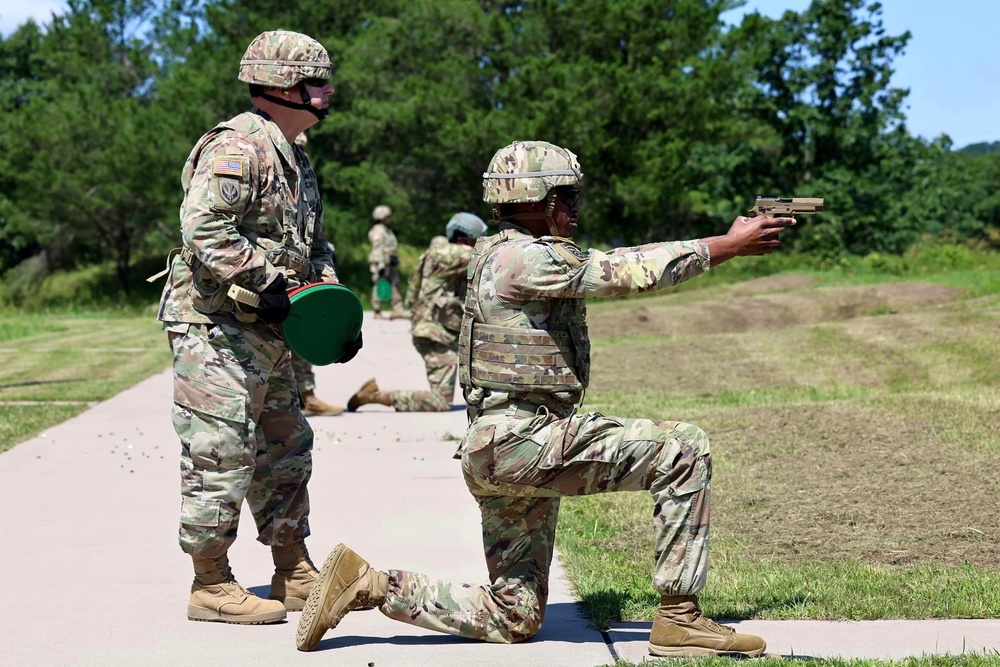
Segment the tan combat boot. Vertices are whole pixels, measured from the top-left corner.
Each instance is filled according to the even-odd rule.
[[[726,655],[731,654],[746,657],[756,657],[764,652],[766,645],[763,639],[753,635],[736,633],[733,629],[716,623],[701,614],[696,595],[680,596],[664,596],[653,624],[648,650],[652,655],[668,657],[692,657]]]
[[[299,542],[286,547],[271,547],[272,555],[276,570],[272,577],[269,598],[281,602],[287,611],[301,611],[308,596],[319,577],[319,572],[312,562],[303,542]]]
[[[380,310],[376,310],[374,311],[373,312],[373,318],[376,319],[382,320],[383,319],[387,319],[381,312]]]
[[[363,386],[349,399],[347,406],[348,412],[355,412],[359,407],[369,404],[379,404],[388,406],[392,405],[391,397],[388,392],[382,392],[379,388],[374,377],[365,382]]]
[[[394,307],[389,316],[389,320],[402,319],[411,319],[412,316],[410,312],[405,310],[399,306]]]
[[[344,411],[343,407],[328,404],[316,397],[313,391],[308,391],[303,394],[304,405],[302,409],[303,416],[335,416],[339,415]]]
[[[226,555],[218,558],[203,558],[193,557],[195,575],[188,606],[188,616],[189,620],[222,622],[240,624],[260,624],[276,622],[286,619],[285,607],[279,602],[261,599],[245,589],[234,579]]]
[[[319,581],[310,594],[301,615],[297,630],[296,645],[300,651],[310,651],[316,648],[325,632],[336,627],[348,612],[372,606],[378,607],[384,603],[387,593],[388,573],[373,570],[368,562],[341,543],[328,556],[322,568]]]

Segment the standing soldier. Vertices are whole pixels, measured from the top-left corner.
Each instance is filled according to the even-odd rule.
[[[472,261],[459,348],[459,376],[472,420],[463,442],[462,464],[466,483],[481,508],[484,547],[491,583],[481,586],[453,584],[403,570],[377,571],[344,544],[335,548],[323,566],[320,580],[307,600],[297,631],[297,648],[312,651],[326,630],[335,627],[346,613],[371,603],[390,618],[449,634],[495,642],[519,642],[535,636],[543,621],[560,497],[615,491],[647,490],[654,499],[653,522],[655,537],[653,585],[662,597],[648,646],[654,655],[677,656],[726,654],[760,655],[765,641],[719,625],[702,615],[696,596],[706,582],[708,555],[710,456],[708,438],[700,428],[681,422],[610,417],[576,410],[589,381],[590,350],[585,307],[586,297],[611,297],[663,289],[696,276],[736,256],[766,254],[779,244],[779,234],[793,218],[737,217],[726,235],[690,241],[654,243],[604,252],[582,249],[571,241],[577,226],[580,168],[574,153],[546,142],[516,142],[497,151],[484,176],[484,199],[493,205],[493,219],[502,223],[498,234],[478,240]]]
[[[187,613],[190,620],[253,624],[274,622],[285,618],[286,610],[301,609],[318,573],[309,558],[304,541],[309,534],[307,483],[311,474],[313,433],[299,409],[290,353],[278,328],[291,311],[287,290],[306,282],[337,281],[321,219],[322,213],[315,176],[304,152],[291,144],[294,137],[329,114],[331,65],[327,52],[316,40],[299,33],[279,30],[263,33],[253,40],[240,62],[239,79],[249,85],[253,108],[213,128],[197,142],[184,167],[181,177],[185,195],[179,215],[184,247],[173,254],[158,313],[172,348],[174,380],[172,422],[181,442],[181,481],[180,546],[192,557],[195,575]],[[255,518],[259,541],[270,546],[276,570],[271,582],[270,600],[261,600],[240,585],[230,570],[227,553],[235,538],[244,500]],[[259,297],[258,307],[243,306],[230,296],[231,290],[246,301],[248,291]]]
[[[301,408],[304,416],[336,416],[343,413],[344,407],[328,404],[315,395],[316,382],[312,364],[292,352],[292,366],[295,376],[298,393],[301,398]],[[322,208],[318,183],[313,170],[308,169],[308,178],[303,178],[303,191],[309,193],[308,200],[315,200],[320,208]],[[295,146],[304,152],[309,142],[304,132],[298,135],[294,141]],[[336,270],[336,260],[332,242],[330,246],[331,256],[331,263]]]
[[[486,233],[487,226],[478,216],[464,212],[455,214],[446,225],[446,237],[438,236],[433,238],[428,249],[420,257],[408,285],[406,304],[413,314],[411,331],[414,346],[424,361],[431,391],[381,391],[374,379],[370,379],[350,398],[347,408],[352,412],[367,404],[383,404],[401,412],[450,411],[454,391],[458,358],[457,353],[466,283],[466,273],[476,239]]]
[[[400,289],[398,243],[395,235],[390,228],[392,224],[392,212],[389,206],[377,205],[372,213],[373,223],[368,234],[369,241],[372,247],[368,259],[373,283],[372,296],[372,303],[375,319],[385,319],[381,312],[383,298],[379,294],[379,282],[383,279],[387,281],[392,291],[391,301],[393,309],[389,319],[404,318],[409,317],[403,310]]]

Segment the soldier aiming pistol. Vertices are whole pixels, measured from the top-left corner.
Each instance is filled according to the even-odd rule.
[[[753,215],[770,217],[781,216],[794,216],[800,214],[812,214],[824,210],[824,198],[786,198],[757,196],[754,206],[749,210]]]

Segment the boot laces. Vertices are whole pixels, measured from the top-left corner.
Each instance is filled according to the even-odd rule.
[[[246,589],[238,582],[233,574],[232,569],[227,559],[224,564],[220,569],[224,581],[221,583],[230,585],[242,593],[249,595],[249,591]]]
[[[724,634],[735,634],[735,630],[731,627],[719,624],[710,618],[704,615],[700,608],[700,604],[696,601],[694,604],[694,610],[693,615],[696,621],[699,621],[711,630]]]

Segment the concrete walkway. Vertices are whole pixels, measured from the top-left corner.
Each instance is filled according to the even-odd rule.
[[[11,665],[124,665],[310,664],[459,667],[519,664],[576,667],[612,664],[619,657],[638,663],[645,660],[649,623],[623,623],[602,635],[582,619],[557,561],[544,627],[534,641],[514,646],[487,645],[423,631],[385,618],[376,611],[353,613],[310,654],[294,650],[296,613],[287,622],[263,627],[188,622],[185,612],[192,567],[176,543],[179,498],[178,445],[169,420],[171,377],[167,370],[0,456],[0,572],[0,664]],[[446,579],[477,584],[486,582],[477,506],[464,487],[458,462],[450,458],[465,425],[464,410],[443,414],[399,414],[378,406],[338,417],[311,419],[316,433],[310,548],[317,563],[339,542],[347,543],[378,568],[399,567]],[[1000,650],[1000,621],[958,621],[845,623],[745,621],[738,628],[766,636],[771,651],[792,655],[896,658],[925,653]],[[425,382],[421,360],[410,344],[406,321],[369,321],[365,327],[366,348],[350,365],[318,368],[319,396],[341,405],[366,378],[376,376],[384,388],[420,388]],[[230,559],[240,582],[265,596],[272,569],[268,549],[256,542],[252,518],[247,509]]]

